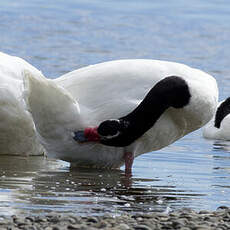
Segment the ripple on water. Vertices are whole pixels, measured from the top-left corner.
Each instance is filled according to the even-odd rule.
[[[230,35],[229,24],[229,1],[223,0],[222,4],[218,4],[214,1],[182,1],[113,1],[93,1],[89,2],[84,0],[54,1],[33,1],[21,0],[19,4],[14,1],[5,1],[1,4],[0,37],[1,51],[24,58],[39,69],[47,76],[55,77],[80,67],[108,60],[130,58],[142,58],[161,59],[180,62],[202,69],[214,75],[219,85],[221,99],[229,97],[229,59],[229,39]],[[28,214],[45,214],[53,211],[83,215],[92,214],[99,215],[109,212],[115,215],[127,211],[132,212],[161,211],[186,207],[215,210],[221,204],[230,206],[229,192],[230,162],[230,142],[215,142],[202,139],[200,132],[195,132],[162,150],[140,156],[135,160],[133,178],[125,178],[123,171],[107,171],[84,169],[73,170],[64,162],[36,157],[30,158],[0,156],[0,215],[10,215],[19,213]]]
[[[13,157],[1,156],[0,159],[0,215],[10,215],[19,213],[24,214],[46,214],[54,211],[68,214],[73,213],[79,215],[85,215],[89,214],[100,215],[107,213],[120,214],[127,211],[132,213],[141,212],[147,212],[164,211],[170,209],[176,209],[184,207],[191,207],[197,209],[203,209],[210,204],[210,200],[212,200],[211,205],[218,206],[221,202],[227,204],[230,200],[224,196],[230,188],[225,182],[229,177],[229,171],[226,172],[226,167],[214,167],[212,171],[208,170],[208,174],[198,171],[191,173],[191,167],[195,164],[203,168],[207,164],[218,159],[214,156],[207,162],[203,160],[194,159],[189,162],[183,160],[183,156],[180,152],[172,154],[169,146],[165,151],[143,155],[134,165],[134,175],[130,178],[126,178],[122,170],[116,170],[74,169],[69,168],[69,164],[61,161],[48,159],[41,157]],[[152,158],[152,163],[147,167],[142,165],[151,160]],[[181,161],[174,161],[180,157],[182,157]],[[142,175],[138,172],[142,168]],[[205,180],[212,178],[212,181],[206,181]],[[186,148],[182,148],[181,151],[185,151]],[[205,183],[200,184],[200,181],[204,181]],[[215,197],[211,194],[216,192]]]

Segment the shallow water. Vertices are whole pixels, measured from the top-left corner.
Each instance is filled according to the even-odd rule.
[[[33,1],[23,0],[19,2],[2,0],[0,10],[0,50],[13,55],[20,56],[43,71],[46,76],[53,78],[74,69],[91,64],[114,59],[129,58],[145,58],[160,59],[181,62],[204,70],[215,76],[220,88],[220,99],[229,96],[230,78],[229,62],[230,58],[229,26],[230,18],[230,2],[226,0],[216,1],[204,1],[198,0],[189,2],[184,0],[167,2],[161,1],[110,1],[52,1],[37,0]],[[167,211],[178,208],[189,207],[199,210],[204,209],[214,210],[221,205],[230,205],[230,142],[204,140],[201,136],[201,130],[187,136],[168,147],[160,151],[143,155],[135,160],[133,177],[128,179],[124,175],[123,169],[115,171],[105,171],[85,169],[77,170],[70,169],[68,163],[36,157],[25,158],[0,156],[0,215],[25,214],[46,214],[53,211],[69,214],[87,215],[89,214],[100,215],[108,212],[117,215],[125,211],[133,212],[152,211]]]
[[[213,210],[222,205],[230,205],[230,197],[229,199],[230,186],[229,182],[230,176],[230,153],[227,148],[230,148],[230,143],[224,142],[214,143],[202,139],[196,140],[196,135],[194,134],[187,137],[173,145],[158,152],[146,154],[136,159],[134,166],[134,172],[131,178],[125,177],[123,170],[117,170],[73,169],[69,168],[68,163],[39,157],[12,157],[4,156],[0,157],[0,215],[27,214],[47,214],[54,211],[66,214],[89,215],[87,214],[99,215],[110,213],[114,215],[118,215],[125,211],[133,212],[141,212],[146,211],[150,212],[159,211],[165,212],[179,208],[188,207],[198,210],[206,209]],[[194,142],[200,145],[197,147],[190,145]]]

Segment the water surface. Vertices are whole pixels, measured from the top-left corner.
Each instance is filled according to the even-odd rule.
[[[201,69],[213,75],[219,84],[221,100],[229,96],[230,80],[230,70],[229,66],[230,54],[229,30],[230,14],[230,2],[226,0],[216,1],[205,1],[197,0],[189,2],[184,0],[176,1],[152,1],[148,0],[140,1],[97,1],[79,0],[59,1],[29,0],[13,1],[2,0],[0,10],[0,50],[10,54],[22,57],[41,70],[48,78],[54,78],[74,69],[91,64],[115,59],[136,58],[149,58],[181,62]],[[230,205],[230,142],[212,141],[203,139],[200,131],[196,131],[170,146],[159,151],[142,155],[135,160],[132,178],[125,178],[123,170],[105,171],[85,169],[74,170],[65,162],[37,157],[24,158],[0,156],[0,215],[25,214],[46,214],[54,211],[66,214],[90,215],[101,215],[107,213],[118,215],[123,212],[167,211],[179,208],[190,207],[197,210],[206,209],[213,210],[222,205]]]

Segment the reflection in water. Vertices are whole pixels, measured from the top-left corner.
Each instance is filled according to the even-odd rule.
[[[4,156],[0,158],[0,198],[1,202],[0,207],[0,214],[9,215],[18,213],[25,214],[31,213],[36,214],[46,214],[53,211],[64,213],[74,213],[78,215],[85,215],[89,214],[99,215],[109,212],[114,214],[118,214],[124,211],[138,212],[149,211],[162,211],[171,205],[171,207],[184,205],[191,199],[202,194],[196,194],[191,191],[187,191],[178,189],[174,186],[164,185],[153,185],[161,180],[158,179],[126,178],[124,172],[120,170],[109,171],[105,170],[85,169],[70,169],[66,163],[60,161],[50,160],[40,157],[31,157],[27,158],[19,157],[8,157]]]
[[[134,175],[129,178],[125,177],[124,170],[119,170],[75,169],[70,168],[68,163],[61,161],[53,160],[40,157],[22,157],[0,156],[0,215],[10,215],[18,213],[25,214],[46,214],[55,211],[64,214],[86,215],[90,214],[97,215],[108,213],[115,215],[119,214],[125,211],[133,212],[147,212],[161,211],[186,207],[190,207],[198,210],[203,209],[215,209],[221,205],[230,205],[229,191],[230,189],[230,152],[226,150],[228,142],[213,142],[202,139],[197,140],[197,145],[195,149],[191,144],[197,136],[197,132],[189,136],[184,138],[173,145],[159,151],[142,155],[134,163]]]
[[[218,201],[219,199],[219,205],[223,205],[230,206],[229,191],[230,193],[230,141],[218,140],[219,141],[215,140],[213,141],[209,141],[213,143],[213,172],[212,189],[213,195]]]
[[[214,140],[213,143],[213,150],[218,150],[216,151],[220,150],[229,151],[230,153],[230,141],[220,140]]]
[[[203,1],[172,1],[144,1],[140,4],[136,1],[96,1],[89,3],[81,0],[57,1],[31,1],[21,0],[19,5],[11,1],[5,1],[1,5],[0,39],[1,51],[22,57],[43,71],[46,76],[57,76],[83,66],[109,60],[129,58],[142,58],[161,59],[181,62],[204,70],[214,75],[217,80],[220,90],[220,99],[228,97],[230,84],[229,77],[229,40],[230,35],[229,24],[229,14],[226,10],[229,6],[230,2],[225,0],[223,4],[218,4],[214,1],[206,1],[205,8]],[[9,215],[17,213],[47,213],[53,211],[57,211],[61,213],[72,213],[81,215],[111,213],[116,214],[126,210],[131,211],[147,211],[164,210],[168,207],[172,208],[189,207],[197,209],[215,209],[221,205],[230,205],[229,193],[230,189],[230,155],[228,143],[204,140],[199,132],[195,132],[170,146],[160,151],[143,155],[137,158],[134,163],[133,177],[129,179],[124,177],[123,171],[98,171],[86,169],[78,170],[69,169],[69,165],[60,161],[47,160],[43,158],[0,157],[0,214]]]

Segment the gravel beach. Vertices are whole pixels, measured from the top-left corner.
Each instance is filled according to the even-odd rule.
[[[123,230],[133,229],[138,230],[163,229],[179,229],[186,230],[190,229],[194,230],[225,229],[230,229],[230,208],[222,206],[215,211],[202,211],[196,212],[190,209],[184,209],[167,214],[156,212],[157,213],[133,214],[134,215],[128,214],[115,217],[109,215],[99,216],[100,217],[93,216],[83,217],[67,215],[67,216],[56,214],[52,214],[44,216],[32,216],[22,217],[18,216],[6,217],[0,217],[0,229],[13,229],[38,230],[42,229],[49,230],[73,229],[79,230],[110,229],[114,230],[118,229]]]

